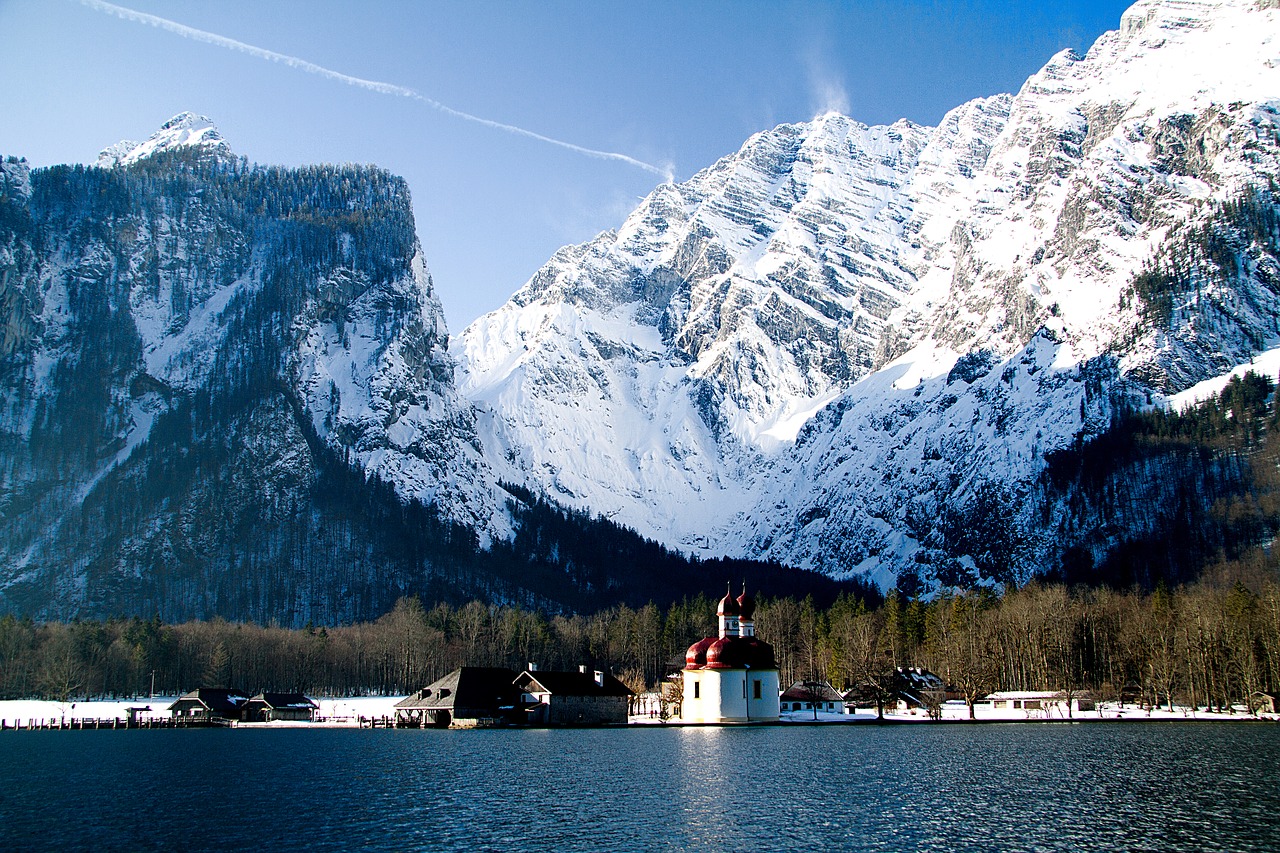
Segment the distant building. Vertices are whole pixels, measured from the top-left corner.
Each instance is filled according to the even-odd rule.
[[[797,681],[780,695],[780,711],[791,711],[814,710],[835,713],[845,713],[845,697],[825,681]]]
[[[925,668],[917,667],[901,667],[896,670],[892,684],[897,706],[900,710],[925,709],[942,705],[949,698],[955,698],[947,695],[945,683],[939,676]]]
[[[168,709],[174,718],[190,721],[229,721],[240,720],[244,706],[251,697],[239,690],[216,688],[199,688],[180,697]]]
[[[717,606],[719,636],[704,638],[688,648],[683,672],[682,721],[696,723],[762,722],[779,720],[779,676],[772,646],[758,639],[754,631],[754,600],[748,596],[744,587],[743,594],[735,600],[729,591]]]
[[[575,726],[622,724],[627,722],[629,700],[633,692],[612,675],[601,671],[589,672],[585,666],[577,672],[562,672],[535,670],[527,670],[516,678],[515,686],[521,692],[529,722],[536,725]]]
[[[247,722],[297,721],[312,721],[318,709],[317,704],[305,695],[298,693],[263,692],[256,695],[244,703],[241,719]]]
[[[1088,693],[1077,693],[1070,696],[1060,691],[998,691],[987,696],[983,703],[989,702],[994,712],[1022,711],[1031,716],[1038,714],[1048,716],[1050,712],[1056,709],[1063,713],[1070,713],[1095,710],[1096,705],[1094,697]]]
[[[396,722],[399,726],[476,727],[502,724],[520,721],[521,690],[515,686],[516,672],[507,668],[461,667],[395,704]]]
[[[1256,691],[1249,695],[1249,707],[1251,712],[1255,714],[1265,713],[1270,714],[1280,713],[1280,693],[1265,691]]]

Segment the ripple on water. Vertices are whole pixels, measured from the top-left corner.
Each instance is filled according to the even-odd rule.
[[[1275,849],[1280,827],[1280,726],[1236,724],[715,728],[560,731],[169,731],[8,733],[0,737],[0,824],[6,849],[127,850],[227,849],[285,843],[311,851],[540,848],[566,851],[637,850],[749,850],[815,847],[845,850],[1035,850],[1234,851]]]

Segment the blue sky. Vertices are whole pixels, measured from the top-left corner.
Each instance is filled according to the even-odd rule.
[[[804,121],[832,107],[870,125],[904,118],[932,126],[949,109],[975,97],[1014,90],[1060,48],[1086,49],[1103,31],[1116,28],[1128,0],[1065,3],[925,0],[846,2],[427,2],[136,2],[119,5],[322,66],[342,74],[405,87],[459,111],[581,146],[671,168],[678,181],[737,149],[750,134],[783,122]],[[623,160],[601,159],[457,117],[410,98],[383,94],[97,11],[76,0],[0,0],[0,154],[24,156],[35,165],[93,161],[100,149],[123,138],[142,140],[178,111],[189,110],[211,116],[237,153],[263,163],[359,162],[377,164],[406,177],[413,193],[418,229],[452,331],[505,301],[557,248],[615,226],[661,178]]]

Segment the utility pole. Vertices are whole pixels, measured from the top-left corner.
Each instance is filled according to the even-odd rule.
[[[152,670],[150,674],[151,678],[151,683],[149,699],[154,699],[155,695],[155,670]]]

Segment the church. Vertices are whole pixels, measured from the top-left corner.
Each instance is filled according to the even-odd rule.
[[[707,637],[692,645],[687,652],[683,676],[682,721],[689,723],[727,723],[772,722],[779,720],[779,677],[772,646],[756,638],[754,628],[755,601],[747,594],[744,584],[743,594],[735,599],[729,591],[717,606],[718,637]]]

